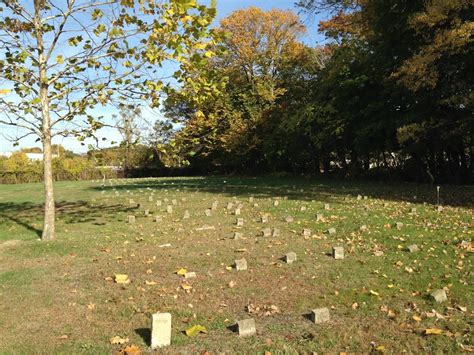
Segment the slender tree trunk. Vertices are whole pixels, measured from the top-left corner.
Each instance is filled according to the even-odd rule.
[[[44,225],[41,240],[52,240],[55,236],[55,206],[53,184],[52,153],[51,140],[52,136],[51,131],[51,124],[49,103],[48,90],[47,64],[45,54],[43,36],[43,31],[40,14],[43,1],[39,0],[34,0],[35,16],[35,27],[37,43],[39,78],[41,82],[39,96],[42,107],[42,132],[43,154],[43,176],[45,197],[44,214]]]
[[[54,239],[55,233],[55,207],[54,194],[53,183],[52,160],[51,143],[51,139],[50,135],[46,135],[43,139],[43,163],[44,177],[43,175],[44,183],[45,200],[44,213],[44,225],[42,235],[42,240],[49,240]],[[49,111],[48,114],[49,117]]]

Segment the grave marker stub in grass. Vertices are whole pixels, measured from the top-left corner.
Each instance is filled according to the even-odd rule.
[[[263,238],[264,237],[270,237],[272,234],[271,228],[264,228],[262,231]]]
[[[447,301],[447,297],[446,293],[444,289],[440,289],[433,291],[430,295],[432,299],[438,303],[441,303]]]
[[[317,309],[313,309],[310,314],[310,318],[313,323],[318,324],[327,322],[330,320],[330,316],[329,309],[327,308],[319,308]]]
[[[295,252],[290,252],[286,254],[284,258],[286,263],[290,264],[297,260],[297,256]]]
[[[151,338],[151,348],[154,349],[161,347],[167,346],[171,344],[171,313],[156,313],[152,315]]]
[[[251,336],[256,334],[255,320],[252,318],[249,319],[241,320],[237,322],[237,327],[238,333],[240,337]]]
[[[247,262],[245,258],[241,258],[243,259],[239,259],[235,260],[235,264],[234,264],[237,271],[242,271],[247,270]]]
[[[343,247],[333,247],[332,250],[332,254],[333,258],[337,260],[344,259],[344,251]]]

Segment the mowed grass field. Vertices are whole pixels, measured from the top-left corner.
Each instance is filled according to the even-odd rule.
[[[51,242],[38,242],[42,224],[42,184],[0,185],[0,353],[115,353],[132,343],[144,353],[149,352],[150,323],[151,314],[159,311],[172,313],[172,345],[159,351],[172,353],[185,352],[294,353],[298,352],[339,353],[383,352],[390,353],[456,353],[473,350],[473,284],[472,255],[474,188],[465,186],[441,186],[441,194],[444,210],[438,213],[436,206],[436,187],[427,185],[278,178],[186,178],[139,179],[87,182],[60,182],[55,184],[57,202],[57,239]],[[257,336],[240,338],[230,328],[238,319],[256,318]],[[313,324],[306,316],[310,309],[329,307],[332,320],[323,324]],[[189,338],[183,331],[196,324],[206,326],[208,333]],[[429,296],[432,290],[446,289],[448,301],[436,304]],[[331,257],[332,246],[344,246],[345,260],[336,260]],[[247,259],[248,271],[236,271],[231,265],[239,258]],[[181,268],[196,272],[197,278],[186,280],[175,273]],[[280,259],[291,250],[297,254],[297,261],[288,265]],[[263,237],[261,231],[265,227],[279,229],[280,236]],[[126,284],[113,283],[115,274],[127,274],[131,282]],[[116,336],[129,340],[125,345],[111,344],[110,339]],[[204,211],[218,200],[218,208],[208,217]],[[420,251],[409,253],[405,247],[416,243]],[[127,224],[127,215],[136,215],[136,224]],[[235,231],[242,232],[244,239],[231,239]],[[244,218],[244,227],[236,227],[237,218]],[[304,228],[312,229],[310,237],[301,235]],[[238,204],[242,205],[240,216],[233,215]],[[268,223],[261,223],[262,214],[268,214]],[[317,222],[317,213],[323,213],[324,220]],[[161,223],[153,221],[156,214],[162,217]],[[173,213],[165,212],[168,205],[173,205]],[[327,233],[329,228],[336,228],[334,236]],[[182,219],[187,209],[191,218]],[[287,216],[294,217],[292,222],[284,221]],[[229,201],[235,206],[227,210]],[[129,199],[141,204],[138,208]]]

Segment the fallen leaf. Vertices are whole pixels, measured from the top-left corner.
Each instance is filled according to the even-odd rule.
[[[193,337],[202,332],[203,333],[207,334],[208,333],[207,329],[203,326],[199,325],[195,325],[187,329],[185,332],[188,337]]]
[[[121,345],[126,343],[130,340],[127,338],[122,338],[119,336],[115,336],[109,340],[110,342],[110,344],[114,345],[118,344]]]
[[[425,329],[425,332],[424,330],[425,335],[441,335],[443,334],[443,330],[436,328],[427,328],[429,329]]]
[[[115,277],[115,282],[119,284],[126,284],[130,283],[130,279],[129,279],[128,275],[124,274],[116,274]]]
[[[187,269],[183,268],[181,268],[177,270],[176,273],[176,274],[180,276],[184,276],[184,275],[187,271]]]
[[[122,354],[127,355],[140,355],[141,353],[141,351],[139,347],[135,345],[132,344],[132,345],[127,346],[119,352]]]

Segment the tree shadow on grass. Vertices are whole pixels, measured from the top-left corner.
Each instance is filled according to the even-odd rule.
[[[223,194],[228,196],[265,198],[284,197],[292,200],[330,202],[332,197],[344,197],[355,198],[359,195],[382,200],[436,205],[438,202],[436,190],[436,186],[425,184],[396,182],[366,181],[355,181],[321,178],[286,178],[264,177],[224,177],[212,176],[212,177],[178,178],[152,178],[121,180],[117,180],[115,185],[110,185],[93,187],[94,190],[125,190],[132,191],[143,190],[144,194],[148,190],[168,190],[179,189],[186,191],[197,191],[219,194]],[[474,208],[474,186],[465,186],[447,185],[440,188],[440,203],[445,205]]]
[[[127,212],[134,209],[129,207],[125,207],[119,204],[109,205],[94,205],[85,201],[80,201],[68,202],[62,201],[56,203],[56,218],[63,219],[66,224],[87,223],[91,223],[97,225],[104,225],[108,221],[112,221],[116,220],[116,214],[122,212]],[[42,220],[43,212],[43,204],[36,204],[29,202],[18,203],[10,202],[0,203],[0,218],[14,223],[23,227],[41,237],[42,230],[35,225]]]

